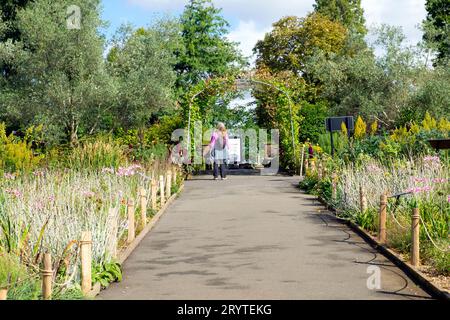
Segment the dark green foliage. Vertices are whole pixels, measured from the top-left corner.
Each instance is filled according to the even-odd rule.
[[[307,141],[308,139],[313,143],[318,143],[320,135],[326,133],[325,120],[329,115],[329,111],[327,106],[325,102],[319,102],[315,104],[311,104],[307,102],[304,102],[301,107],[300,112],[301,117],[300,128],[300,141]]]
[[[345,26],[351,31],[356,32],[362,36],[364,36],[367,32],[365,25],[364,11],[361,5],[361,0],[316,0],[316,4],[314,5],[315,11],[324,15],[335,21],[337,21],[341,23]]]
[[[450,58],[450,0],[426,0],[426,9],[428,13],[426,20],[422,23],[425,31],[424,35],[424,39],[428,46],[437,51],[437,56],[436,63],[448,63]]]
[[[114,282],[118,282],[122,281],[122,272],[121,267],[119,263],[114,261],[109,262],[104,262],[100,264],[93,266],[92,271],[92,280],[93,284],[100,283],[102,287],[107,287],[110,283]]]
[[[178,61],[175,68],[178,74],[178,78],[177,83],[179,88],[185,91],[192,85],[211,77],[221,76],[229,72],[233,64],[241,65],[242,60],[235,44],[227,40],[225,36],[228,32],[229,24],[221,15],[221,9],[216,8],[213,4],[211,0],[190,0],[181,17],[182,35],[184,49],[178,52]]]

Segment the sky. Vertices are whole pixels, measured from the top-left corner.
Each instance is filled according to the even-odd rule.
[[[287,15],[294,15],[302,17],[313,10],[314,0],[214,0],[215,6],[223,9],[222,13],[224,17],[231,25],[228,37],[231,41],[239,42],[242,52],[247,56],[252,55],[252,49],[258,40],[262,39],[266,32],[270,31],[272,23]],[[178,16],[183,10],[187,0],[103,0],[103,19],[110,23],[106,33],[109,38],[121,24],[127,22],[137,26],[146,26],[150,24],[157,18],[163,16]],[[368,27],[374,26],[384,23],[402,27],[409,43],[417,44],[423,35],[417,27],[426,16],[425,5],[425,0],[362,0],[362,5],[365,11],[366,22]]]

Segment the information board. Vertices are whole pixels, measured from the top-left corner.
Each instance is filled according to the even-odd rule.
[[[229,139],[228,144],[228,158],[230,163],[238,162],[239,164],[241,161],[241,139]]]

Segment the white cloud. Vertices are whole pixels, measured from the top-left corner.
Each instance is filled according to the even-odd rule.
[[[265,33],[271,29],[272,23],[287,15],[305,16],[309,12],[313,10],[314,0],[214,0],[216,7],[223,8],[224,17],[234,23],[228,39],[241,43],[240,48],[245,55],[252,55],[252,49],[258,40],[263,38]],[[416,44],[422,38],[422,33],[417,27],[426,16],[425,5],[425,0],[362,0],[362,5],[365,11],[365,15],[368,27],[377,24],[385,23],[402,27],[408,39],[412,44]],[[187,0],[127,0],[130,5],[138,6],[156,12],[181,11],[187,2]]]
[[[412,44],[416,44],[422,39],[422,32],[418,29],[418,25],[426,18],[425,0],[398,0],[394,1],[388,0],[362,0],[362,4],[365,11],[365,16],[368,26],[378,25],[384,23],[397,26],[401,26],[408,40]]]
[[[231,41],[240,43],[240,48],[245,57],[253,57],[253,49],[257,41],[263,39],[265,34],[270,31],[270,28],[264,29],[258,29],[255,22],[251,20],[252,21],[239,21],[238,26],[229,33],[228,37]]]

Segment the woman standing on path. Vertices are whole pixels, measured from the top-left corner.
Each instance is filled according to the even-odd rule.
[[[226,127],[223,123],[219,122],[211,137],[210,143],[206,149],[205,148],[204,157],[211,150],[211,156],[214,162],[213,166],[214,168],[214,180],[217,180],[219,175],[219,169],[222,180],[226,180],[227,171],[226,164],[228,153],[227,151],[228,147],[228,136]]]

